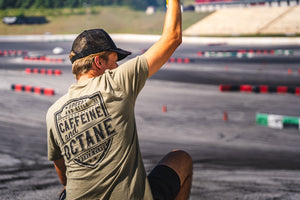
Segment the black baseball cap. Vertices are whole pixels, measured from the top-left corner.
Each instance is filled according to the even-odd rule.
[[[129,55],[131,54],[131,52],[118,48],[117,47],[109,35],[102,29],[89,29],[91,30],[86,30],[79,34],[74,41],[72,47],[72,51],[76,54],[70,59],[72,63],[76,60],[87,56],[91,54],[99,53],[105,51],[109,51],[116,52],[118,56],[118,61],[123,59]]]

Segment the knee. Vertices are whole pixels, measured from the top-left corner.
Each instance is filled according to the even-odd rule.
[[[182,150],[174,150],[170,152],[159,162],[159,165],[165,165],[171,168],[176,172],[179,177],[181,181],[181,185],[184,183],[187,178],[192,177],[193,171],[193,164],[192,157],[186,152]]]
[[[185,165],[188,171],[192,171],[193,165],[193,161],[191,155],[185,151],[181,150],[174,150],[170,153],[172,153],[176,154],[177,159],[178,157],[179,162]]]
[[[190,163],[194,162],[192,160],[192,158],[189,153],[186,152],[186,151],[175,149],[177,150],[174,150],[170,153],[178,154],[176,155],[182,159],[182,160],[186,162]]]
[[[174,169],[178,172],[179,171],[190,174],[192,170],[193,166],[193,164],[192,157],[186,152],[182,150],[174,150],[170,152],[159,162],[159,164],[166,165]]]
[[[191,178],[193,174],[193,161],[191,155],[185,151],[181,150],[174,150],[169,154],[173,154],[174,158],[177,158],[173,161],[175,161],[174,165],[171,167],[175,170],[179,177],[181,182],[181,185],[183,185],[186,180],[191,179]]]

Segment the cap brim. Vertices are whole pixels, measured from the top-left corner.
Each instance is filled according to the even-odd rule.
[[[125,58],[129,55],[131,55],[131,52],[118,48],[116,49],[111,49],[111,51],[116,52],[118,55],[118,60],[116,61],[119,61]]]

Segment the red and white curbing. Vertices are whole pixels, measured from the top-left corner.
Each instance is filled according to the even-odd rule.
[[[27,55],[27,51],[17,50],[0,50],[0,56],[22,56]]]
[[[259,86],[251,85],[220,85],[219,88],[220,91],[223,92],[238,91],[243,92],[266,93],[272,93],[285,94],[289,93],[297,95],[300,95],[300,87],[296,87],[280,86],[276,86],[258,85]]]
[[[56,75],[58,76],[62,74],[62,70],[56,69],[46,69],[42,68],[44,69],[32,68],[26,68],[25,71],[28,74],[41,74],[52,75]]]
[[[51,96],[55,95],[55,93],[54,89],[48,88],[44,88],[27,85],[17,84],[12,84],[11,87],[11,89],[17,92],[25,92],[38,94],[43,95]]]
[[[248,53],[263,54],[275,54],[275,50],[273,49],[270,50],[266,49],[253,49],[247,50],[242,49],[235,51],[238,53]]]
[[[45,56],[33,57],[26,56],[22,58],[26,61],[35,61],[50,62],[60,62],[58,63],[64,62],[64,59],[58,58],[49,58]]]
[[[168,63],[190,63],[191,61],[191,59],[187,58],[177,58],[171,57],[168,61]]]

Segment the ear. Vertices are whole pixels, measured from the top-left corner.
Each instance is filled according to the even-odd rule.
[[[94,62],[97,68],[102,69],[103,68],[102,63],[103,60],[98,56],[97,55],[94,59]]]

